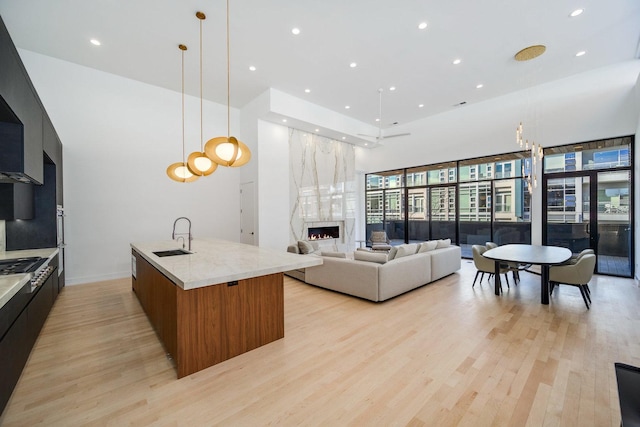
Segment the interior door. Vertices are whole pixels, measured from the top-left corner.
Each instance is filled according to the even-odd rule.
[[[252,245],[256,245],[255,234],[255,214],[254,191],[254,183],[251,182],[240,184],[240,223],[241,243]]]

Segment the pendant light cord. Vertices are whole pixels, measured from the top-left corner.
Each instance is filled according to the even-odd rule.
[[[183,165],[186,165],[185,158],[185,121],[184,117],[185,105],[185,90],[184,67],[184,53],[187,47],[181,44],[179,47],[181,51],[181,90],[182,112],[182,155]]]
[[[227,131],[228,129],[227,136],[229,139],[230,135],[230,41],[229,18],[229,0],[227,0],[226,5],[226,25],[227,59]]]
[[[202,78],[203,72],[203,64],[202,57],[203,59],[202,38],[202,23],[203,19],[200,19],[200,50],[199,54],[200,54],[200,109],[200,138],[201,152],[205,151],[204,150],[203,145],[203,76]]]

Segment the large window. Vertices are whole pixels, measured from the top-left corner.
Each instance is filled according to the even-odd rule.
[[[501,243],[530,242],[530,196],[521,174],[528,172],[529,166],[525,159],[527,153],[512,153],[505,155],[417,167],[367,175],[367,233],[376,230],[385,230],[393,244],[423,241],[433,239],[450,238],[462,247],[463,255],[471,257],[471,246],[497,240]]]
[[[385,230],[393,244],[448,238],[461,246],[463,256],[471,258],[471,246],[492,241],[500,245],[512,243],[531,243],[531,182],[527,180],[534,173],[530,151],[518,152],[416,167],[366,175],[367,238],[372,230]],[[596,248],[598,256],[598,272],[605,272],[605,265],[625,264],[626,271],[612,274],[629,276],[631,267],[633,243],[632,205],[631,152],[634,137],[624,137],[585,143],[545,148],[543,165],[537,165],[537,185],[544,184],[546,198],[543,207],[543,243],[570,247],[575,253],[586,247]]]

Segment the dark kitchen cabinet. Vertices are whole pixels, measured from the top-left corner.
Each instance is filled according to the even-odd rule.
[[[43,183],[43,172],[42,168],[43,160],[43,110],[38,97],[16,49],[2,20],[0,18],[0,61],[3,65],[0,69],[0,95],[22,124],[24,140],[22,161],[22,165],[18,165],[21,170],[7,170],[0,166],[0,172],[16,172],[23,173],[38,183]],[[17,165],[7,165],[12,168]]]
[[[29,325],[28,330],[32,347],[35,342],[53,305],[57,291],[54,296],[54,280],[53,275],[57,276],[57,271],[54,272],[37,291],[27,308]]]
[[[57,296],[57,268],[41,286],[31,293],[31,283],[25,284],[0,310],[0,413],[3,411],[17,383],[34,345]]]
[[[4,409],[17,383],[28,358],[33,345],[28,334],[28,315],[27,310],[23,310],[6,334],[0,341],[0,364],[2,367],[0,370],[0,411]]]
[[[43,116],[43,147],[44,151],[48,157],[55,166],[56,170],[55,188],[56,200],[56,204],[62,206],[63,204],[63,189],[62,185],[63,181],[62,173],[63,169],[62,144],[46,112]]]

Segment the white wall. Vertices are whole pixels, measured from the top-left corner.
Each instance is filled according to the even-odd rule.
[[[168,165],[181,160],[181,94],[27,51],[21,50],[20,55],[63,144],[64,170],[64,202],[66,213],[66,276],[68,285],[128,276],[130,272],[130,242],[170,239],[173,222],[178,216],[188,216],[192,221],[194,238],[214,237],[239,241],[239,170],[221,167],[212,175],[187,184],[170,181],[165,172]],[[226,134],[226,106],[204,101],[204,139]],[[187,97],[186,117],[187,155],[200,147],[199,99]],[[238,128],[238,112],[232,110],[232,127]]]
[[[290,222],[289,195],[289,159],[288,128],[283,126],[259,120],[258,127],[260,157],[258,161],[259,172],[258,187],[259,221],[260,225],[259,246],[284,251],[289,244],[289,226]]]
[[[402,126],[394,127],[394,133],[411,132],[411,136],[387,140],[384,147],[361,151],[362,155],[357,157],[356,169],[372,172],[516,151],[515,128],[522,120],[526,131],[546,147],[611,137],[634,134],[636,130],[638,111],[635,101],[634,88],[640,69],[640,59],[585,73],[516,93],[503,96],[479,103],[454,108],[450,111]]]

